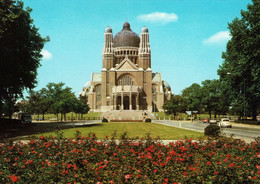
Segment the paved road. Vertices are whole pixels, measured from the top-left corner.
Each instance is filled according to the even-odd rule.
[[[222,132],[223,134],[228,136],[233,135],[235,139],[236,138],[240,138],[248,142],[254,141],[256,137],[260,136],[260,128],[246,127],[244,127],[233,125],[232,128],[222,128]],[[205,123],[195,122],[191,122],[193,123],[188,122],[172,121],[167,120],[163,121],[153,121],[156,123],[162,124],[164,125],[177,127],[187,129],[196,131],[200,132],[204,132],[204,128],[209,125]]]

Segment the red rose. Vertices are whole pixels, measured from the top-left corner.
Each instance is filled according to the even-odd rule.
[[[229,166],[230,167],[234,167],[235,164],[234,163],[230,163]]]
[[[13,182],[17,182],[18,178],[14,175],[10,176],[10,177]]]

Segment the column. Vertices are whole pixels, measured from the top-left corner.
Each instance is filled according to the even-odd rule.
[[[111,104],[110,105],[112,106],[112,110],[114,110],[114,95],[112,94]]]
[[[136,98],[136,110],[139,110],[139,93],[137,93]]]
[[[131,111],[132,109],[132,93],[130,91],[129,101],[130,101],[129,105],[130,103],[129,108]]]
[[[123,99],[124,95],[123,97],[123,91],[121,94],[121,110],[124,110]]]
[[[118,110],[116,109],[117,103],[117,95],[114,95],[114,110]]]

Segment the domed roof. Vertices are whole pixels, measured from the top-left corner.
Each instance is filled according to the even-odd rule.
[[[171,90],[171,88],[169,84],[167,84],[169,83],[163,80],[163,83],[164,87],[165,87],[169,90]]]
[[[114,47],[122,47],[126,46],[133,47],[139,47],[140,39],[138,35],[134,32],[131,30],[130,25],[128,22],[125,22],[123,26],[123,28],[120,32],[115,35],[114,40]]]
[[[141,30],[141,33],[148,33],[148,28],[144,26]]]
[[[107,26],[105,30],[105,33],[112,33],[112,30],[110,26]]]
[[[84,89],[87,88],[91,87],[91,82],[89,81],[85,83],[83,87]]]

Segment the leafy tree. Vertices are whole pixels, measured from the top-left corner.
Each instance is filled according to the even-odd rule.
[[[171,100],[166,102],[163,106],[163,108],[165,112],[167,115],[172,114],[174,115],[174,120],[177,113],[184,112],[183,101],[183,100],[182,96],[178,95],[176,95],[172,97]]]
[[[30,106],[28,101],[26,100],[19,100],[15,105],[15,111],[18,111],[21,112],[19,111],[24,112],[30,112]]]
[[[195,83],[189,87],[185,88],[182,92],[182,95],[184,103],[185,110],[194,111],[198,111],[200,113],[203,109],[202,110],[202,105],[201,100],[202,102],[201,86],[199,84]]]
[[[83,114],[88,113],[88,112],[90,109],[85,100],[87,99],[83,96],[81,96],[79,100],[78,98],[76,102],[74,105],[74,112],[77,113],[81,114],[81,120],[83,115]]]
[[[37,69],[40,65],[40,60],[42,56],[40,53],[47,39],[42,38],[38,31],[40,31],[33,24],[33,20],[30,16],[32,9],[28,8],[24,9],[23,2],[19,1],[4,0],[0,0],[0,114],[2,110],[3,103],[7,103],[11,112],[17,99],[17,98],[22,96],[23,89],[31,89],[35,87],[36,83]]]
[[[260,0],[252,0],[252,4],[248,4],[246,11],[241,10],[241,18],[236,18],[230,23],[228,25],[232,38],[228,41],[226,51],[221,55],[224,60],[223,64],[219,67],[218,74],[220,75],[220,79],[225,85],[229,86],[229,92],[230,100],[234,103],[232,104],[237,104],[237,99],[243,100],[239,102],[243,106],[244,112],[248,111],[248,115],[253,116],[253,119],[256,119],[257,109],[259,109],[260,95],[260,48],[260,14],[259,16],[260,8]]]
[[[228,112],[228,108],[229,106],[226,99],[226,95],[223,92],[223,86],[219,80],[215,79],[213,80],[206,80],[202,82],[202,87],[201,91],[202,97],[202,105],[203,105],[205,110],[209,113],[211,119],[212,112],[213,113],[214,113],[216,119],[217,114],[225,114]]]
[[[44,92],[44,89],[43,89],[39,91],[35,91],[31,90],[28,97],[29,107],[31,113],[35,113],[38,114],[38,120],[39,118],[39,114],[43,114],[43,121],[44,119],[44,114],[48,111],[50,103],[49,102]]]
[[[47,100],[50,105],[49,106],[49,112],[57,115],[60,113],[62,114],[61,119],[62,120],[63,115],[65,120],[66,120],[66,113],[72,112],[75,110],[75,106],[77,106],[79,102],[77,101],[79,101],[69,87],[64,87],[65,84],[61,82],[59,83],[49,83],[44,90]]]

